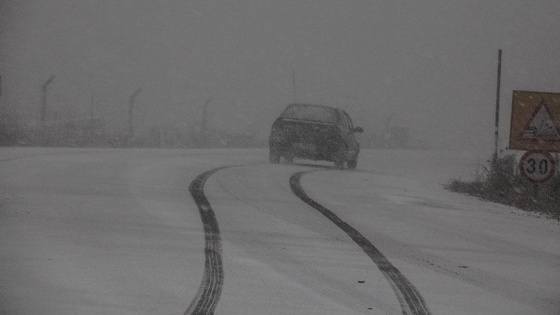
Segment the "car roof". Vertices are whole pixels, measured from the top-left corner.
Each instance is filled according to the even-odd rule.
[[[317,104],[301,103],[292,103],[287,106],[287,107],[296,106],[308,106],[321,107],[330,109],[338,111],[344,111],[339,108],[331,106]]]
[[[345,114],[348,115],[346,111],[343,109],[332,106],[323,105],[319,104],[301,103],[292,103],[285,107],[285,109],[286,109],[292,106],[309,106],[320,107],[337,111]]]
[[[300,103],[293,103],[288,105],[280,116],[283,120],[284,119],[309,120],[314,121],[330,123],[335,124],[339,124],[342,117],[344,111],[338,108],[330,106],[314,104]],[[311,112],[306,109],[311,109],[318,110],[321,112],[328,112],[330,116],[317,116]],[[299,114],[293,115],[301,109],[303,109],[306,108],[302,113],[308,113],[301,115]]]

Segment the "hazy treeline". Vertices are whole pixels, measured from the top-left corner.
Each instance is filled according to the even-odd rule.
[[[13,123],[9,124],[5,123],[0,124],[0,146],[43,146],[66,147],[167,147],[174,148],[235,147],[239,148],[248,147],[260,147],[268,144],[260,141],[249,135],[231,132],[211,130],[204,132],[194,129],[185,131],[175,127],[167,127],[153,126],[143,132],[133,135],[120,131],[110,131],[104,128],[102,119],[91,119],[71,121],[43,126],[29,126]]]

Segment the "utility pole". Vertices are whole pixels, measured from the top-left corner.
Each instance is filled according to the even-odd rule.
[[[498,57],[497,80],[496,102],[495,123],[495,151],[493,157],[493,165],[494,167],[496,163],[498,158],[499,134],[499,121],[500,99],[501,78],[501,74],[502,51],[500,48],[499,50]]]
[[[42,102],[40,110],[40,112],[41,128],[44,129],[46,125],[47,102],[47,88],[50,83],[54,80],[55,76],[56,75],[52,75],[43,83],[42,88]]]
[[[135,98],[141,91],[142,90],[140,87],[130,96],[129,100],[128,123],[128,130],[130,138],[134,135],[133,116]]]

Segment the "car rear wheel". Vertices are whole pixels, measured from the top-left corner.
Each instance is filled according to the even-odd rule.
[[[340,170],[344,169],[344,166],[346,162],[347,151],[346,150],[343,146],[342,148],[339,148],[335,155],[334,162],[334,166],[335,168]]]
[[[347,165],[348,169],[356,169],[357,165],[357,161],[355,160],[351,160],[347,162]]]

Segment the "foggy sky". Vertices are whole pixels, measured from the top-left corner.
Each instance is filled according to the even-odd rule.
[[[501,147],[507,146],[512,89],[560,92],[560,1],[341,1],[337,0],[281,1],[242,0],[230,1],[69,0],[29,1],[1,0],[0,5],[0,74],[3,80],[2,108],[19,114],[22,120],[38,120],[41,86],[50,75],[57,75],[48,90],[49,120],[89,117],[92,95],[95,115],[102,117],[111,125],[126,128],[128,98],[139,86],[143,89],[136,99],[139,129],[154,125],[172,125],[184,128],[199,128],[204,101],[213,96],[208,109],[210,126],[217,129],[236,130],[266,138],[272,121],[287,104],[295,101],[344,107],[365,132],[382,133],[389,116],[394,117],[390,124],[410,127],[413,141],[456,149],[492,151],[498,50],[503,48]],[[294,92],[292,72],[297,80]]]

